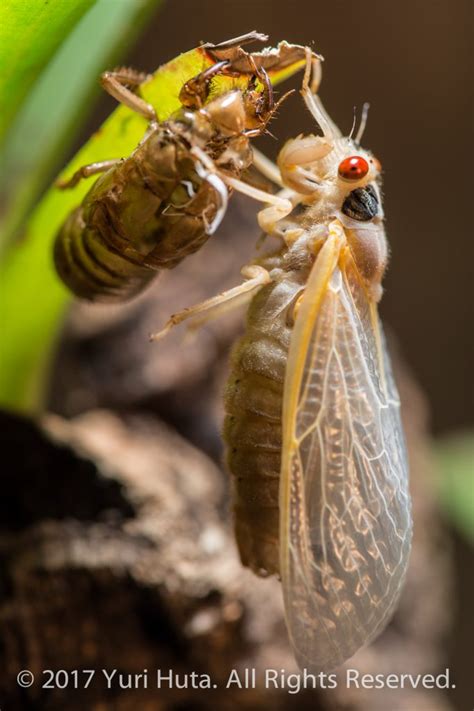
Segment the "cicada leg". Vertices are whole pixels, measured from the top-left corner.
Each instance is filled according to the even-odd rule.
[[[244,94],[244,101],[246,105],[247,121],[253,114],[254,126],[247,129],[242,133],[249,138],[256,137],[265,132],[269,133],[266,128],[268,124],[280,106],[295,90],[287,91],[276,103],[274,97],[273,86],[266,70],[262,66],[258,67],[253,57],[249,54],[249,61],[254,70],[254,73]],[[257,79],[261,82],[263,88],[262,92],[256,91]]]
[[[243,96],[246,107],[246,112],[249,119],[253,116],[254,126],[247,129],[243,134],[249,137],[255,137],[261,134],[277,108],[274,101],[273,86],[267,73],[264,68],[258,68],[251,54],[249,58],[250,63],[254,70],[254,73]],[[257,92],[257,78],[261,83],[263,87],[263,92]]]
[[[289,208],[282,208],[277,204],[273,204],[259,211],[257,215],[257,219],[259,226],[266,234],[270,235],[274,232],[276,224],[281,220],[282,220],[290,214],[294,207],[293,203],[285,198],[279,198],[289,204]],[[286,191],[281,191],[285,194],[286,194]],[[296,205],[299,201],[297,199]]]
[[[219,169],[208,155],[198,147],[194,146],[189,152],[195,157],[211,175],[216,175],[229,187],[258,201],[272,205],[280,210],[283,216],[289,214],[293,208],[293,204],[289,200],[259,189],[231,176]]]
[[[175,326],[185,321],[190,320],[189,328],[196,328],[222,315],[230,310],[248,302],[254,294],[256,290],[272,281],[269,272],[259,265],[247,265],[242,268],[241,273],[245,280],[243,283],[216,296],[208,299],[198,304],[173,314],[163,328],[158,332],[150,336],[150,340],[156,341],[164,337]]]
[[[219,74],[224,73],[229,66],[229,62],[224,60],[209,67],[194,77],[185,82],[180,91],[179,95],[179,99],[183,106],[193,109],[201,109],[208,98],[209,94],[211,80]]]
[[[207,43],[203,45],[206,49],[223,51],[224,50],[237,48],[256,41],[263,42],[268,41],[268,35],[253,31],[250,32],[245,34],[217,44]]]
[[[292,206],[295,207],[304,199],[304,195],[286,185],[282,178],[282,175],[279,167],[258,150],[253,147],[253,164],[258,171],[265,177],[272,182],[282,188],[275,196],[291,201]],[[287,216],[288,213],[281,209],[279,205],[272,205],[259,211],[257,218],[260,227],[266,233],[271,235],[274,230],[277,222]],[[289,246],[291,237],[301,234],[301,230],[293,230],[292,233],[286,232],[285,236],[285,240]]]
[[[325,138],[334,139],[341,136],[341,132],[334,123],[325,110],[319,97],[316,93],[320,84],[322,75],[321,68],[321,60],[312,53],[311,49],[307,46],[306,51],[306,66],[301,90],[301,94],[308,109],[313,116],[323,132]]]
[[[227,186],[260,202],[266,203],[269,206],[258,212],[258,222],[263,231],[272,235],[276,223],[288,216],[294,208],[305,197],[288,188],[285,188],[277,194],[268,193],[231,176],[219,170],[212,160],[199,147],[193,147],[190,152],[202,165],[204,169],[203,176],[206,180],[210,177],[216,176]],[[205,173],[207,171],[209,176],[207,179]]]
[[[122,70],[104,72],[101,76],[101,84],[105,91],[106,91],[118,101],[137,113],[143,116],[151,122],[158,123],[158,119],[154,107],[132,91],[128,86],[137,86],[143,82],[147,75],[143,74],[130,69],[120,69]]]
[[[112,159],[92,163],[85,165],[80,168],[67,180],[60,180],[55,183],[56,187],[60,189],[67,189],[75,187],[81,180],[106,171],[121,161],[121,159]]]
[[[281,188],[285,188],[280,171],[277,165],[263,154],[263,153],[254,147],[252,149],[253,159],[252,163],[257,170],[266,178],[273,183]]]

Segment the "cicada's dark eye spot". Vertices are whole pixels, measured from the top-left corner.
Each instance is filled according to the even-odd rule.
[[[370,184],[362,188],[358,188],[352,191],[345,199],[342,206],[342,212],[353,219],[360,221],[369,221],[377,215],[379,203],[376,192],[373,186]]]
[[[350,156],[342,161],[339,165],[338,170],[338,174],[341,179],[347,181],[358,181],[364,178],[369,173],[369,163],[361,156]]]

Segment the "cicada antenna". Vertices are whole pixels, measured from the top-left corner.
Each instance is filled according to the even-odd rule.
[[[368,114],[370,106],[369,102],[365,102],[362,107],[361,120],[359,128],[357,134],[355,138],[355,143],[359,145],[361,141],[366,128],[368,118]]]
[[[357,118],[356,113],[356,106],[354,106],[353,109],[353,120],[351,129],[348,139],[351,140],[354,132],[355,130]]]
[[[230,63],[227,59],[214,64],[201,72],[184,83],[179,94],[179,99],[183,106],[187,108],[196,109],[202,108],[208,97],[211,81],[217,75],[223,73],[229,68]]]

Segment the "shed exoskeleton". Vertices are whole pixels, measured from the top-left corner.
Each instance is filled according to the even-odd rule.
[[[399,400],[377,311],[387,253],[380,188],[380,165],[371,153],[360,146],[365,117],[355,139],[343,136],[326,113],[317,94],[321,67],[308,50],[302,96],[322,131],[322,136],[300,136],[283,146],[276,166],[267,170],[282,187],[287,206],[274,204],[259,212],[259,222],[266,233],[277,238],[281,244],[274,254],[244,268],[245,284],[171,318],[163,332],[188,317],[198,322],[218,310],[251,297],[245,333],[234,348],[225,399],[226,415],[224,429],[228,465],[233,477],[236,538],[242,562],[260,575],[276,574],[281,577],[289,637],[300,666],[314,672],[336,668],[383,630],[394,611],[406,573],[411,541],[411,510],[408,486],[408,466],[399,409]]]
[[[204,49],[219,60],[183,85],[179,97],[183,107],[168,120],[160,124],[153,107],[132,91],[144,80],[143,75],[124,69],[102,75],[102,86],[118,100],[149,119],[148,131],[132,155],[124,159],[103,161],[83,167],[59,188],[73,187],[82,178],[102,173],[79,206],[70,214],[57,235],[54,250],[54,261],[60,277],[76,296],[93,301],[121,302],[137,294],[152,280],[160,269],[171,269],[187,256],[197,251],[217,228],[225,213],[231,188],[249,193],[266,201],[266,194],[241,182],[240,176],[252,163],[251,139],[265,131],[280,102],[274,102],[272,84],[264,67],[285,66],[301,54],[303,48],[282,43],[276,49],[257,53],[247,53],[240,46],[248,41],[267,39],[262,34],[249,34],[215,46],[205,44]],[[246,74],[249,78],[245,89],[236,88],[214,98],[209,97],[211,82],[219,74]],[[257,90],[257,81],[263,85],[263,91]]]

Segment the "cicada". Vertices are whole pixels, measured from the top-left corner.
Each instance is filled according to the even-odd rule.
[[[307,49],[307,63],[301,94],[323,135],[300,136],[283,146],[272,176],[281,183],[289,208],[274,204],[259,212],[259,223],[266,233],[280,240],[275,253],[244,268],[245,284],[173,317],[167,326],[189,317],[200,320],[206,311],[252,296],[248,311],[246,331],[233,352],[225,399],[226,413],[224,429],[228,464],[233,476],[236,537],[242,562],[259,575],[277,574],[281,578],[289,637],[300,667],[315,671],[336,668],[382,631],[394,611],[405,578],[411,542],[411,512],[406,451],[400,416],[400,404],[377,311],[388,254],[380,187],[381,165],[371,153],[360,146],[365,117],[355,138],[343,136],[325,111],[317,93],[321,74],[319,61]]]
[[[266,193],[239,180],[242,174],[253,163],[250,139],[263,133],[280,103],[274,101],[272,85],[266,70],[281,69],[304,59],[303,47],[281,43],[276,49],[248,54],[241,46],[252,40],[266,40],[267,36],[253,33],[216,45],[204,45],[203,50],[215,62],[182,86],[179,96],[182,108],[167,121],[159,124],[155,109],[136,93],[145,77],[127,68],[102,75],[102,86],[115,98],[148,119],[149,127],[142,141],[129,158],[108,160],[84,166],[59,187],[72,187],[82,178],[102,173],[79,206],[69,216],[61,228],[55,242],[54,259],[60,277],[76,296],[93,301],[123,301],[140,292],[161,269],[171,269],[187,256],[199,249],[220,224],[227,207],[229,192],[234,189],[265,199]],[[211,84],[218,74],[249,77],[245,88],[235,88],[213,97]]]

